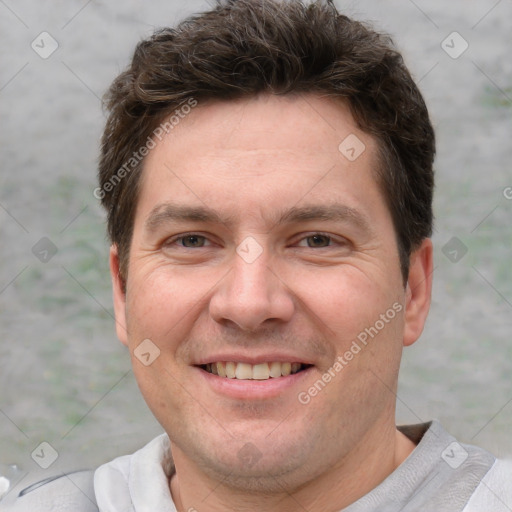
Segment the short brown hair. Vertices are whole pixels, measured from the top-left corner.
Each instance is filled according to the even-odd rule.
[[[115,79],[104,98],[109,114],[102,140],[99,168],[99,196],[108,213],[108,230],[112,242],[118,246],[121,277],[126,280],[129,254],[143,160],[133,162],[133,169],[127,169],[126,164],[153,134],[154,130],[185,100],[232,100],[267,92],[272,94],[317,93],[347,101],[360,128],[375,137],[379,143],[381,162],[377,177],[393,219],[399,252],[402,275],[407,280],[410,253],[432,234],[433,163],[435,151],[435,136],[423,98],[389,36],[378,33],[364,24],[341,15],[331,0],[318,0],[306,5],[302,0],[218,0],[215,9],[184,19],[176,28],[165,28],[137,44],[130,67]]]

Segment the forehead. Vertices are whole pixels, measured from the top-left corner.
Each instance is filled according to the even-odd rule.
[[[376,140],[358,128],[347,105],[340,101],[311,94],[278,96],[266,94],[234,101],[199,102],[156,146],[145,158],[139,207],[147,211],[165,200],[172,190],[173,199],[179,198],[191,204],[229,209],[236,214],[249,211],[255,212],[283,206],[287,201],[290,208],[304,200],[307,204],[341,201],[352,207],[365,196],[370,198],[379,194],[374,172],[378,165]]]
[[[347,102],[341,98],[331,98],[310,93],[302,94],[275,95],[263,93],[256,96],[226,101],[208,100],[204,102],[198,101],[196,106],[181,117],[173,116],[175,126],[164,138],[162,146],[171,145],[177,156],[180,148],[176,145],[185,142],[194,142],[200,151],[219,149],[227,151],[241,150],[245,152],[267,150],[295,150],[298,158],[320,150],[336,160],[341,155],[339,145],[350,134],[366,140],[370,146],[374,145],[373,138],[359,129],[352,115]]]

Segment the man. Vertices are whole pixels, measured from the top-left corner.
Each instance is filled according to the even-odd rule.
[[[94,192],[107,208],[117,334],[130,351],[138,384],[148,405],[166,432],[136,453],[105,464],[73,485],[64,477],[24,492],[14,510],[202,511],[503,511],[512,509],[512,466],[479,448],[460,444],[436,422],[396,428],[395,398],[402,348],[415,342],[421,334],[429,308],[432,282],[432,210],[434,135],[423,99],[389,38],[339,14],[330,2],[231,0],[139,43],[130,67],[115,80],[106,99],[110,114],[103,138],[98,189]]]

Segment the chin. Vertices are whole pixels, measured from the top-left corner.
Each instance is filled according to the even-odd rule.
[[[302,438],[289,438],[289,430],[281,432],[283,439],[277,438],[277,431],[269,435],[272,429],[262,429],[259,436],[250,433],[246,436],[237,436],[228,440],[222,435],[217,441],[204,435],[202,439],[207,441],[200,444],[196,442],[190,445],[195,453],[188,453],[204,471],[209,473],[217,479],[220,474],[231,481],[234,487],[259,485],[263,485],[266,489],[271,483],[276,484],[276,479],[286,479],[301,472],[306,466],[310,478],[311,465],[307,461],[315,452],[316,448]]]

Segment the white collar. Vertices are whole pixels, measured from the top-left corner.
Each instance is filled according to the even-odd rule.
[[[120,457],[99,467],[94,474],[94,487],[97,501],[100,512],[177,512],[169,490],[169,477],[174,470],[170,453],[170,443],[167,434],[162,434],[133,454]],[[164,470],[168,470],[168,475]]]

